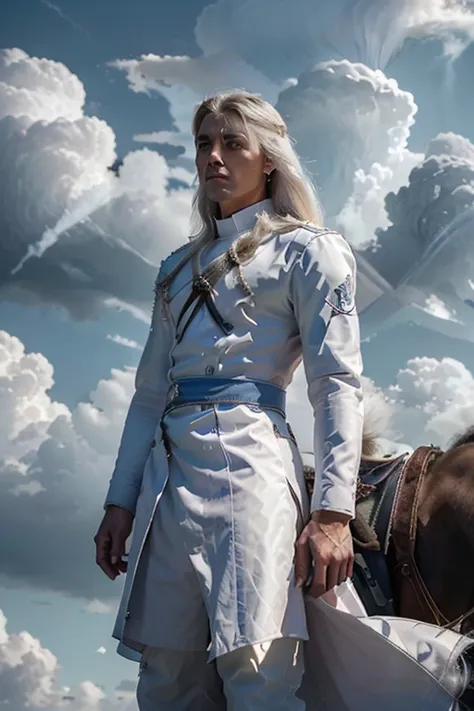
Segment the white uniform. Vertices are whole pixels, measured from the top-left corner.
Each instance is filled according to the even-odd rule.
[[[234,326],[229,336],[223,333],[205,306],[197,313],[182,338],[176,337],[176,320],[192,288],[193,272],[189,262],[172,282],[167,303],[157,300],[150,335],[137,372],[136,392],[130,407],[106,504],[120,505],[136,514],[126,582],[114,634],[122,644],[151,658],[149,648],[172,650],[182,660],[205,653],[216,663],[225,685],[228,709],[304,709],[294,693],[303,673],[297,641],[309,639],[303,595],[294,585],[294,543],[311,510],[324,509],[353,514],[363,426],[359,332],[354,303],[355,262],[351,249],[339,234],[310,227],[268,236],[242,271],[253,296],[245,295],[233,270],[216,284],[215,303],[221,315]],[[268,382],[286,389],[303,357],[313,411],[316,482],[312,503],[307,500],[301,459],[284,418],[277,412],[241,404],[180,407],[161,417],[173,393],[172,383],[184,377],[228,378]],[[226,251],[239,234],[252,228],[258,211],[272,209],[270,201],[264,201],[217,222],[217,238],[200,254],[200,272],[216,257]],[[141,703],[141,709],[199,709],[195,693],[180,705],[168,688],[169,706],[156,692],[169,672],[169,654],[154,661],[155,687]],[[168,274],[185,255],[186,245],[163,262],[159,279]],[[270,679],[251,701],[252,674]],[[266,650],[252,664],[242,650]],[[278,640],[282,654],[271,655],[272,642]],[[214,708],[208,698],[201,708]]]

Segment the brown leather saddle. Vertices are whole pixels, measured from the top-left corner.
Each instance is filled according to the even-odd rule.
[[[356,493],[356,515],[351,525],[355,553],[353,583],[369,615],[394,615],[392,581],[387,559],[387,553],[391,537],[394,504],[404,469],[410,456],[407,452],[397,457],[380,459],[368,458],[361,461]],[[311,496],[314,485],[314,468],[304,467],[308,492]]]

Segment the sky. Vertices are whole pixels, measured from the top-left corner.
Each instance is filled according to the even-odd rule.
[[[95,566],[93,542],[133,385],[134,371],[147,335],[154,282],[162,258],[186,240],[194,174],[190,122],[194,104],[213,91],[235,87],[259,92],[281,111],[304,163],[318,186],[328,226],[340,229],[355,249],[359,262],[358,292],[367,401],[377,416],[385,452],[432,442],[442,446],[474,421],[474,242],[472,238],[474,193],[474,44],[474,5],[436,0],[278,0],[164,1],[27,0],[2,4],[0,74],[0,541],[0,704],[13,711],[68,708],[74,711],[132,711],[137,666],[116,656],[111,631],[122,582],[111,583]],[[311,418],[301,369],[290,389],[289,416],[303,450],[311,449]]]

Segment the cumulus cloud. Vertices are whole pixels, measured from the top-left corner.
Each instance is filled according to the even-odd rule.
[[[0,143],[3,159],[1,184],[2,206],[0,213],[0,294],[5,298],[15,298],[31,303],[46,302],[64,305],[75,318],[87,318],[107,301],[116,300],[142,310],[150,308],[152,284],[161,259],[187,238],[191,191],[182,184],[187,175],[184,170],[177,176],[157,151],[141,150],[125,156],[118,174],[109,169],[116,159],[114,132],[104,121],[84,115],[85,90],[80,80],[61,63],[29,56],[20,50],[5,50],[0,55]],[[170,187],[177,178],[181,181],[180,187]]]
[[[384,201],[387,192],[397,190],[407,182],[411,169],[423,159],[422,155],[413,153],[406,147],[411,127],[414,123],[417,107],[412,94],[402,90],[394,79],[390,79],[381,71],[345,60],[322,62],[290,82],[276,95],[265,97],[274,101],[287,122],[290,135],[295,139],[298,152],[303,158],[306,167],[316,180],[327,215],[336,218],[336,225],[357,248],[365,248],[374,242],[376,228],[389,226]],[[182,114],[176,133],[160,132],[134,137],[142,140],[183,144],[191,157],[194,148],[190,132],[192,108],[199,98],[196,93],[195,101],[188,104],[189,111]],[[145,68],[152,73],[153,67],[163,68],[159,61],[154,64],[150,58]],[[246,88],[254,89],[253,85],[245,84]],[[140,72],[137,64],[133,72]],[[176,91],[173,84],[168,91]],[[169,97],[173,106],[173,96]]]
[[[377,249],[366,257],[391,284],[408,283],[425,292],[444,300],[454,299],[452,303],[473,300],[472,277],[474,270],[474,243],[472,239],[474,212],[474,146],[465,138],[452,134],[441,134],[429,144],[425,160],[411,171],[408,185],[386,196],[386,207],[391,226],[379,231]]]
[[[443,448],[447,447],[452,440],[474,425],[474,375],[463,363],[453,358],[442,358],[418,357],[409,360],[404,368],[400,369],[396,376],[394,383],[381,394],[389,407],[390,421],[387,432],[392,440],[406,443],[414,448],[422,444],[432,443]]]
[[[89,612],[96,611],[120,593],[120,584],[112,585],[96,566],[92,539],[103,513],[102,506],[114,462],[126,412],[133,391],[134,369],[113,370],[109,379],[100,381],[88,402],[81,402],[71,411],[63,404],[52,401],[48,393],[53,383],[53,368],[41,354],[26,353],[20,340],[0,331],[0,458],[0,534],[10,544],[0,550],[0,569],[7,578],[40,589],[53,589],[90,600]]]
[[[46,392],[53,386],[53,367],[41,353],[32,353],[26,354],[22,343],[16,338],[10,336],[5,332],[0,332],[0,364],[1,400],[0,451],[4,460],[8,461],[14,456],[20,459],[31,450],[37,448],[44,439],[50,423],[56,419],[68,415],[68,408],[60,403],[52,402]]]
[[[383,206],[383,195],[392,181],[398,188],[405,182],[413,165],[420,160],[420,156],[414,156],[407,148],[407,142],[417,109],[413,95],[400,89],[396,81],[385,76],[382,71],[370,69],[362,64],[354,64],[347,60],[322,62],[299,77],[298,81],[280,93],[277,108],[287,121],[290,134],[296,139],[298,151],[320,187],[326,212],[333,216],[338,214],[353,193],[352,203],[341,216],[341,221],[348,229],[348,237],[359,245],[362,239],[346,213],[360,211],[359,223],[365,220],[375,204]],[[371,220],[367,225],[360,226],[366,242],[370,237]],[[377,213],[370,216],[375,228],[381,212],[379,207]]]
[[[381,71],[345,59],[320,62],[290,81],[265,87],[258,76],[251,81],[239,82],[247,89],[259,91],[276,106],[286,120],[292,136],[308,170],[316,180],[327,216],[335,219],[334,225],[342,230],[354,246],[364,249],[375,241],[375,230],[391,224],[386,214],[384,200],[386,194],[406,184],[412,168],[424,159],[422,155],[412,153],[407,147],[411,127],[414,123],[417,107],[412,94],[402,90],[394,79],[390,79]],[[127,60],[116,65],[128,71],[128,77],[135,92],[143,89],[150,78],[148,89],[159,91],[169,99],[177,130],[136,135],[135,140],[182,145],[189,158],[194,150],[190,129],[193,108],[201,97],[197,87],[183,86],[186,63],[179,58],[179,72],[166,76],[172,58],[148,57],[144,61]],[[212,59],[221,71],[222,60],[205,56],[201,61],[208,63]],[[213,85],[213,76],[209,74],[209,91],[219,89],[220,85]]]
[[[40,641],[25,631],[15,634],[9,634],[7,630],[7,619],[0,608],[0,705],[4,708],[13,711],[54,711],[61,709],[72,711],[137,711],[137,706],[133,700],[133,686],[128,680],[117,686],[115,698],[109,699],[98,685],[90,681],[85,681],[71,688],[59,688],[56,681],[59,670],[58,660],[52,652],[41,645]]]
[[[308,0],[296,0],[290,4],[284,0],[250,0],[244,4],[239,0],[220,0],[204,8],[196,23],[195,38],[202,53],[199,57],[143,55],[139,60],[117,60],[113,65],[124,71],[132,90],[145,92],[158,91],[169,101],[176,128],[175,134],[157,132],[154,137],[145,135],[143,139],[182,145],[190,152],[189,126],[192,107],[205,93],[235,86],[258,92],[273,103],[276,91],[283,89],[288,81],[310,71],[316,64],[329,60],[346,59],[353,63],[362,63],[372,69],[383,69],[409,38],[434,38],[444,40],[445,54],[458,55],[474,37],[474,13],[470,5],[461,0],[341,0],[329,3],[315,3]]]
[[[374,246],[377,242],[377,230],[388,228],[391,224],[385,206],[385,198],[388,193],[398,191],[400,187],[408,184],[410,172],[424,159],[423,154],[414,153],[407,149],[405,145],[400,145],[389,152],[384,165],[377,161],[366,171],[362,167],[355,170],[351,194],[335,218],[335,225],[345,236],[354,248],[361,250],[366,250]]]
[[[474,378],[472,372],[462,363],[452,358],[437,359],[426,357],[410,359],[405,368],[400,370],[393,385],[389,387],[386,395],[392,406],[392,426],[394,431],[401,433],[405,440],[413,445],[431,442],[443,448],[455,437],[474,425]]]
[[[118,60],[114,65],[125,72],[133,91],[159,92],[168,100],[176,131],[157,131],[150,134],[137,134],[136,140],[181,145],[189,158],[193,154],[190,125],[193,106],[204,94],[234,85],[261,93],[282,111],[307,167],[317,182],[329,223],[342,230],[352,244],[360,250],[374,245],[376,229],[387,229],[391,224],[384,201],[385,195],[407,184],[410,171],[424,158],[407,150],[407,141],[417,108],[412,95],[401,90],[395,81],[387,78],[382,71],[408,39],[442,39],[446,55],[456,56],[471,42],[474,35],[474,6],[461,0],[350,0],[321,3],[298,0],[290,5],[284,0],[269,3],[253,0],[243,4],[237,0],[221,0],[203,9],[196,23],[195,36],[202,55],[196,58],[147,55],[137,60]]]

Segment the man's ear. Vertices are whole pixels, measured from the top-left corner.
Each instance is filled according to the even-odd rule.
[[[274,168],[274,164],[272,160],[270,158],[266,157],[265,156],[264,165],[264,172],[268,175],[270,175]]]

